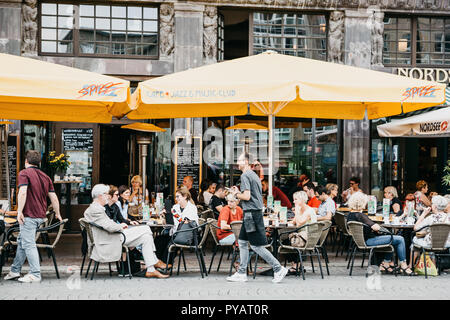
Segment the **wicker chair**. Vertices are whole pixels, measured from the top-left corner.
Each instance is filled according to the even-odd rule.
[[[328,262],[328,257],[325,242],[329,233],[330,229],[332,225],[332,223],[333,222],[325,220],[327,221],[320,221],[323,223],[323,227],[321,235],[318,244],[316,245],[317,249],[321,252],[323,257],[325,261],[327,271],[327,275],[330,275],[329,271]]]
[[[352,238],[347,227],[345,215],[343,213],[337,212],[336,212],[334,217],[337,227],[339,231],[340,239],[336,252],[336,257],[337,257],[339,253],[339,249],[342,248],[341,252],[341,256],[342,255],[347,244],[348,249],[346,259],[347,260],[349,253],[351,249],[350,248],[352,244]],[[336,235],[336,239],[337,241],[337,237]]]
[[[201,211],[199,215],[199,218],[204,219],[202,220],[206,221],[211,218],[212,219],[214,219],[214,215],[212,209],[208,209]]]
[[[301,271],[303,280],[305,280],[304,270],[303,265],[303,256],[310,256],[312,262],[312,256],[316,256],[318,260],[322,279],[323,279],[323,274],[321,262],[320,257],[320,253],[317,246],[321,237],[324,224],[321,222],[316,222],[314,223],[310,223],[294,229],[290,228],[286,228],[279,233],[279,244],[278,253],[283,254],[298,253]],[[304,247],[296,247],[289,245],[283,243],[284,240],[289,240],[289,235],[293,233],[298,232],[306,228],[307,235],[307,240]],[[296,275],[299,275],[298,269],[299,265],[297,260],[296,271]],[[313,270],[314,272],[314,267],[312,264]]]
[[[351,265],[349,274],[351,277],[353,268],[353,267],[357,249],[363,253],[370,251],[369,256],[368,262],[368,266],[370,266],[374,251],[381,252],[392,252],[394,255],[394,262],[396,265],[395,251],[392,245],[393,238],[392,234],[387,230],[380,230],[380,233],[383,233],[391,235],[391,239],[390,243],[382,245],[374,246],[367,246],[365,242],[363,230],[364,226],[371,227],[360,222],[354,221],[349,221],[347,224],[348,229],[352,237],[355,244],[350,257]],[[395,264],[394,271],[395,276],[397,267]],[[366,277],[369,275],[366,271]]]
[[[209,218],[208,221],[210,227],[209,228],[210,232],[215,244],[215,246],[213,250],[213,254],[211,260],[208,272],[209,273],[211,272],[211,268],[216,254],[219,248],[220,248],[221,252],[221,254],[217,268],[217,272],[219,272],[222,259],[224,254],[225,248],[233,249],[234,244],[224,245],[220,244],[219,240],[217,236],[216,230],[221,228],[217,226],[217,220],[215,219]]]
[[[442,223],[437,223],[432,225],[423,227],[415,232],[417,232],[430,227],[431,239],[431,248],[423,247],[416,244],[413,244],[414,249],[420,250],[425,259],[427,252],[433,252],[436,257],[436,266],[440,276],[440,261],[442,256],[450,256],[450,248],[446,248],[445,246],[449,236],[450,230],[450,224]],[[425,276],[427,279],[427,268],[426,263],[424,263]]]
[[[177,275],[179,275],[181,257],[184,261],[184,255],[183,250],[186,249],[194,250],[196,254],[199,264],[200,272],[203,279],[205,274],[207,277],[208,273],[205,263],[204,258],[203,248],[209,233],[209,222],[205,222],[205,220],[199,217],[199,223],[200,225],[194,228],[178,231],[174,232],[168,250],[168,256],[167,263],[169,263],[172,254],[175,253],[174,260],[179,250],[180,252],[178,263]],[[194,241],[193,245],[183,245],[177,244],[173,242],[174,237],[181,232],[194,232]],[[172,276],[173,266],[170,271],[170,275]],[[167,267],[166,265],[165,274],[167,271]],[[200,237],[200,242],[198,241]],[[185,269],[186,271],[186,264]]]

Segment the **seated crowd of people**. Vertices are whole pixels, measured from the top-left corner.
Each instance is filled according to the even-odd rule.
[[[164,271],[172,267],[173,257],[168,261],[168,249],[173,234],[178,228],[179,224],[194,221],[198,224],[198,205],[212,210],[218,226],[216,233],[220,244],[225,245],[236,243],[237,239],[231,231],[230,223],[243,220],[243,211],[238,200],[233,193],[229,192],[229,188],[211,181],[204,181],[200,186],[200,194],[193,187],[193,178],[189,176],[185,177],[182,185],[176,191],[175,204],[171,204],[170,212],[173,217],[173,226],[154,238],[150,228],[141,225],[127,214],[130,206],[149,201],[148,190],[145,191],[145,200],[143,200],[142,180],[138,175],[131,180],[132,187],[97,185],[92,189],[93,202],[84,214],[86,219],[101,226],[104,230],[96,231],[101,238],[108,241],[110,245],[96,247],[93,254],[96,259],[106,260],[112,256],[121,256],[121,240],[119,234],[112,235],[108,233],[120,231],[126,235],[126,246],[136,248],[142,255],[146,268],[145,277],[166,278]],[[315,185],[306,175],[302,175],[290,199],[280,188],[272,186],[273,201],[280,201],[281,206],[287,207],[293,217],[292,224],[297,227],[310,223],[327,220],[332,221],[338,207],[338,197],[340,205],[348,207],[350,211],[346,220],[364,222],[364,238],[368,246],[387,244],[391,241],[391,237],[378,233],[380,225],[371,220],[362,211],[367,208],[368,196],[359,188],[360,180],[357,176],[350,179],[350,187],[339,194],[338,185],[329,183],[325,186]],[[415,201],[416,216],[415,231],[435,223],[450,223],[450,199],[436,194],[427,197],[428,187],[426,181],[418,181],[416,194],[407,195],[406,200]],[[398,271],[405,275],[414,275],[412,262],[417,258],[417,253],[412,250],[409,264],[407,265],[405,237],[410,235],[400,233],[393,236],[392,244],[400,261]],[[408,214],[406,205],[400,201],[396,188],[388,185],[384,190],[384,197],[390,199],[390,212],[402,219]],[[390,274],[394,272],[394,265],[392,253],[386,253],[380,267],[381,273]],[[413,244],[431,247],[430,230],[425,230],[422,236],[417,235],[413,240]],[[262,193],[267,196],[269,184],[265,177],[261,176]],[[295,257],[286,257],[293,265],[291,270],[295,269],[294,265]],[[450,248],[450,236],[446,245]],[[164,208],[161,213],[168,214]]]

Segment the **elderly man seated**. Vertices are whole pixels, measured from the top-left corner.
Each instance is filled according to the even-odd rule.
[[[105,206],[109,200],[109,186],[102,184],[98,184],[93,187],[92,191],[93,203],[84,211],[84,216],[88,222],[96,224],[105,230],[93,227],[94,242],[99,245],[94,246],[91,257],[94,260],[100,262],[110,262],[119,260],[122,250],[122,244],[123,238],[119,231],[123,232],[126,238],[125,246],[132,247],[142,246],[142,253],[147,270],[145,277],[150,278],[167,278],[168,276],[161,273],[154,268],[165,269],[166,265],[156,257],[152,233],[148,226],[129,226],[124,223],[118,224],[109,218],[105,211]]]

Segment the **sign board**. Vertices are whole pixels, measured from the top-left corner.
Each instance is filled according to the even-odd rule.
[[[66,128],[62,130],[63,149],[66,151],[93,151],[93,128],[76,128],[70,129]]]
[[[188,176],[192,176],[194,180],[193,187],[194,189],[199,190],[199,186],[201,177],[202,169],[202,138],[200,137],[193,136],[190,144],[187,143],[187,139],[184,137],[175,137],[175,187],[182,185],[184,177]]]

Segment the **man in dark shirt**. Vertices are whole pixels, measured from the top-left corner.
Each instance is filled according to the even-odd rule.
[[[225,205],[226,207],[225,193],[225,189],[223,185],[217,185],[216,188],[214,195],[211,197],[210,206],[210,207],[213,211],[215,219],[218,219],[220,212]]]
[[[187,187],[191,195],[192,200],[193,200],[196,205],[198,204],[198,194],[196,190],[193,187],[194,180],[192,176],[185,176],[183,180],[183,185]]]
[[[264,247],[267,243],[263,218],[263,209],[262,188],[260,179],[256,173],[251,169],[250,163],[254,163],[248,153],[243,153],[238,159],[239,170],[243,172],[241,176],[241,182],[240,191],[235,185],[230,191],[241,201],[244,214],[243,222],[240,233],[238,242],[240,250],[240,266],[237,272],[231,276],[227,277],[227,281],[236,282],[243,282],[247,281],[246,271],[247,267],[249,251],[248,245],[264,260],[272,266],[274,273],[273,283],[278,283],[284,278],[288,271],[287,268],[282,267],[278,260]]]
[[[33,150],[26,152],[25,169],[19,172],[18,182],[19,184],[17,220],[20,226],[20,233],[17,240],[17,248],[16,255],[9,274],[5,276],[5,280],[17,279],[22,282],[40,282],[41,280],[39,257],[35,241],[36,231],[44,221],[46,217],[47,207],[47,196],[49,197],[52,205],[55,212],[55,216],[58,220],[62,221],[59,209],[59,203],[51,179],[42,171],[38,167],[41,160],[40,152]],[[27,275],[20,277],[21,267],[27,258],[30,267],[30,271]]]
[[[278,187],[274,186],[272,188],[273,201],[279,201],[281,202],[281,206],[286,207],[291,210],[292,206],[292,205],[288,198]],[[267,179],[265,179],[261,182],[262,184],[262,189],[263,193],[267,193],[269,185]]]

